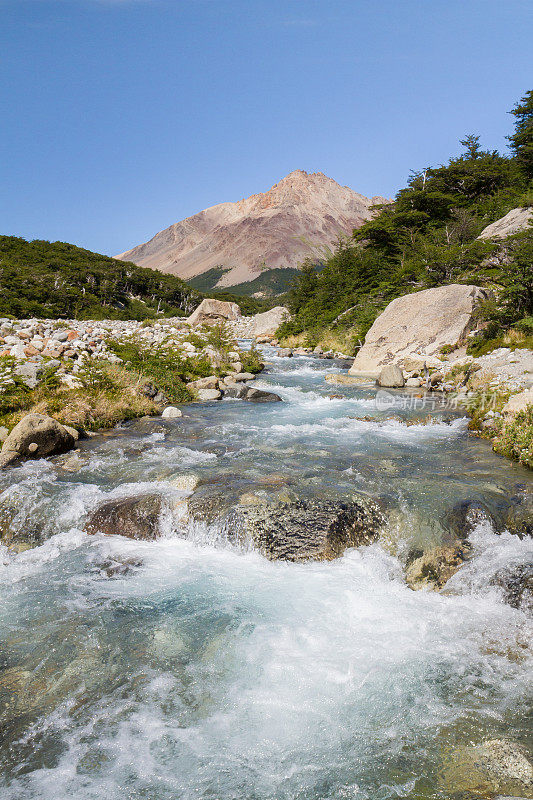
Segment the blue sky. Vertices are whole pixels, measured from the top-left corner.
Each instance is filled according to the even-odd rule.
[[[168,225],[217,202],[235,200],[266,189],[293,169],[322,172],[364,194],[392,196],[405,182],[410,170],[442,162],[459,151],[458,141],[465,133],[481,133],[484,147],[504,150],[512,121],[507,112],[532,84],[533,3],[529,0],[257,0],[0,0],[1,120],[1,233],[66,241],[112,255],[141,242]]]

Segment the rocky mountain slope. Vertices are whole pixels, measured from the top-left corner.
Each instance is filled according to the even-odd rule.
[[[335,244],[340,234],[349,234],[372,216],[370,206],[388,201],[381,197],[368,198],[336,182],[322,173],[308,173],[297,169],[267,191],[239,201],[219,204],[177,223],[158,233],[149,241],[115,257],[181,277],[186,280],[218,267],[226,268],[218,282],[217,287],[230,286],[255,279],[264,269],[293,268],[308,256],[321,256]]]

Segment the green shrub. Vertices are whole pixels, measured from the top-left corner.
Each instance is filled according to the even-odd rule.
[[[264,366],[261,360],[261,355],[254,345],[249,351],[243,351],[241,358],[241,362],[243,367],[243,371],[255,374],[260,373]]]
[[[516,460],[523,465],[533,469],[533,405],[529,405],[525,410],[518,413],[511,421],[504,423],[498,435],[493,441],[493,447],[496,452]]]

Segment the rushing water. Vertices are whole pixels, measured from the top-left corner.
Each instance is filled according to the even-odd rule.
[[[443,756],[457,744],[503,735],[527,742],[527,682],[531,666],[526,613],[508,606],[490,579],[500,568],[532,560],[531,540],[494,532],[486,521],[473,532],[474,559],[453,578],[450,593],[413,592],[404,584],[403,561],[410,550],[445,542],[457,503],[475,500],[497,519],[532,485],[530,473],[494,455],[486,443],[469,436],[461,414],[436,404],[428,424],[427,409],[413,409],[407,393],[391,393],[391,408],[376,408],[374,386],[345,387],[324,382],[324,373],[339,371],[342,366],[312,358],[277,359],[267,350],[272,366],[256,383],[279,393],[286,402],[261,405],[234,401],[185,407],[179,421],[142,420],[83,444],[75,472],[65,458],[28,463],[0,475],[0,502],[11,509],[11,527],[39,534],[45,544],[16,556],[2,552],[0,609],[1,797],[6,800],[115,800],[240,799],[275,800],[449,798],[440,774]],[[180,501],[171,478],[190,472],[201,477],[199,492],[231,505],[244,495],[345,498],[362,493],[381,498],[391,508],[389,543],[353,550],[334,562],[309,564],[270,562],[257,553],[231,547],[215,529],[168,518],[163,538],[153,543],[83,534],[86,514],[107,498],[156,489]]]

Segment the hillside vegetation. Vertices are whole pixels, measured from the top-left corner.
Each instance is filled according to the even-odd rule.
[[[263,298],[275,298],[288,290],[294,278],[300,272],[295,268],[276,268],[264,271],[252,280],[230,286],[229,289],[234,296],[249,297],[258,294]],[[199,291],[211,294],[222,291],[215,286],[225,273],[230,272],[232,268],[217,267],[186,281],[188,284]]]
[[[533,331],[533,228],[507,239],[504,246],[476,238],[485,227],[514,208],[533,206],[533,91],[529,91],[510,113],[515,117],[514,131],[509,137],[511,155],[481,149],[478,135],[470,135],[460,142],[464,152],[444,165],[412,173],[405,188],[399,191],[393,204],[376,208],[380,213],[340,243],[319,273],[311,261],[304,263],[286,298],[294,319],[281,326],[280,337],[287,343],[326,344],[353,354],[375,318],[388,302],[399,295],[452,282],[473,283],[493,288],[492,299],[481,310],[487,323],[483,340],[472,345],[487,350],[488,342],[499,342],[512,327],[526,339]]]
[[[188,316],[206,296],[238,303],[243,314],[253,314],[267,310],[275,305],[274,301],[239,296],[230,292],[212,291],[201,292],[179,278],[83,249],[67,243],[39,240],[27,241],[18,237],[0,236],[0,316],[80,319],[123,319],[141,320],[172,316]]]
[[[190,314],[202,299],[202,295],[178,278],[86,250],[64,242],[51,242],[40,240],[28,241],[14,236],[0,236],[0,316],[90,319],[132,319],[141,320],[155,317],[159,314],[181,316]]]

